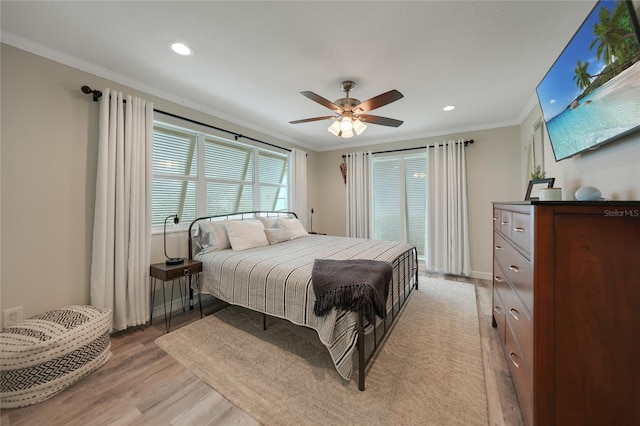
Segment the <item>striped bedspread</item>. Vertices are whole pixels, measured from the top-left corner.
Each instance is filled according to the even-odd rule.
[[[411,245],[397,242],[317,235],[305,237],[271,246],[260,247],[242,251],[224,250],[195,255],[196,259],[203,262],[203,276],[201,290],[231,304],[238,305],[273,316],[286,319],[295,324],[310,327],[317,331],[321,341],[328,349],[339,374],[348,381],[351,377],[353,368],[351,356],[356,348],[357,332],[357,313],[333,310],[324,317],[316,317],[313,312],[315,299],[311,278],[315,258],[332,259],[369,259],[393,262],[399,255],[411,249]],[[389,310],[393,302],[390,294],[387,305]],[[394,270],[394,285],[397,276]]]

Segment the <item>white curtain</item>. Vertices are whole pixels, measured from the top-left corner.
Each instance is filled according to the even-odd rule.
[[[110,308],[113,313],[113,330],[122,330],[128,327],[144,324],[149,318],[149,273],[151,226],[151,203],[153,104],[127,95],[125,106],[122,93],[104,89],[100,104],[98,161],[94,221],[90,298],[93,305]]]
[[[372,235],[370,229],[370,208],[371,174],[371,157],[370,153],[360,152],[356,152],[347,155],[346,162],[347,171],[346,176],[346,210],[347,214],[346,223],[346,237],[368,238]]]
[[[307,156],[306,152],[295,148],[291,149],[290,162],[290,176],[291,182],[290,186],[291,190],[290,206],[290,210],[296,213],[300,221],[302,222],[306,229],[309,229],[307,222]]]
[[[427,147],[428,193],[428,208],[426,230],[426,262],[427,270],[451,274],[468,276],[471,272],[468,215],[468,207],[466,163],[464,140],[445,142],[441,146]]]

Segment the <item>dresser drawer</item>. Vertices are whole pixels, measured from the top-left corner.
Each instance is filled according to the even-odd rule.
[[[501,224],[501,214],[502,210],[500,209],[494,208],[493,211],[493,225],[495,230],[500,230]]]
[[[522,213],[514,213],[512,215],[512,224],[510,237],[515,244],[530,257],[532,252],[532,240],[533,242],[532,233],[533,227],[531,217],[531,215]]]
[[[505,345],[507,362],[517,391],[518,397],[523,413],[523,415],[528,425],[533,425],[533,374],[527,369],[526,365],[523,361],[522,356],[517,343],[512,332],[507,325],[506,340]]]
[[[504,210],[500,210],[500,217],[499,230],[505,235],[509,236],[510,234],[511,229],[512,225],[512,212],[510,211]]]
[[[502,303],[506,299],[508,300],[513,292],[512,288],[509,284],[505,275],[496,261],[494,259],[493,283],[494,291],[498,293],[501,298]],[[503,304],[503,313],[506,313],[504,303]]]
[[[504,304],[496,286],[494,283],[493,296],[493,318],[495,322],[500,339],[500,343],[504,344],[505,339],[506,323],[505,309]]]
[[[508,281],[510,282],[528,311],[529,316],[534,307],[533,296],[533,272],[532,263],[521,254],[514,249],[512,245],[495,232],[494,239],[494,254],[496,259]]]
[[[501,296],[502,308],[506,319],[507,329],[511,330],[515,336],[521,352],[521,358],[527,370],[531,372],[533,365],[533,322],[531,317],[527,313],[513,290],[502,292]]]

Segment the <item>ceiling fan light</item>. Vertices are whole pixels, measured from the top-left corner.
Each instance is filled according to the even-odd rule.
[[[328,131],[336,136],[340,136],[340,122],[341,121],[337,120],[333,122],[333,123],[328,129]]]
[[[357,135],[360,135],[367,127],[363,122],[357,119],[355,120],[354,120],[352,125],[353,127],[353,129]]]
[[[344,138],[349,138],[353,137],[353,131],[351,130],[345,132],[341,132],[340,136]]]
[[[353,125],[351,118],[347,116],[348,117],[343,117],[341,121],[340,122],[340,130],[343,132],[351,132]]]

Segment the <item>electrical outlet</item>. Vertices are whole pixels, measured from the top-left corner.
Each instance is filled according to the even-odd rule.
[[[13,308],[7,309],[3,311],[3,321],[4,327],[8,327],[16,324],[23,320],[23,310],[22,306],[18,306]]]

